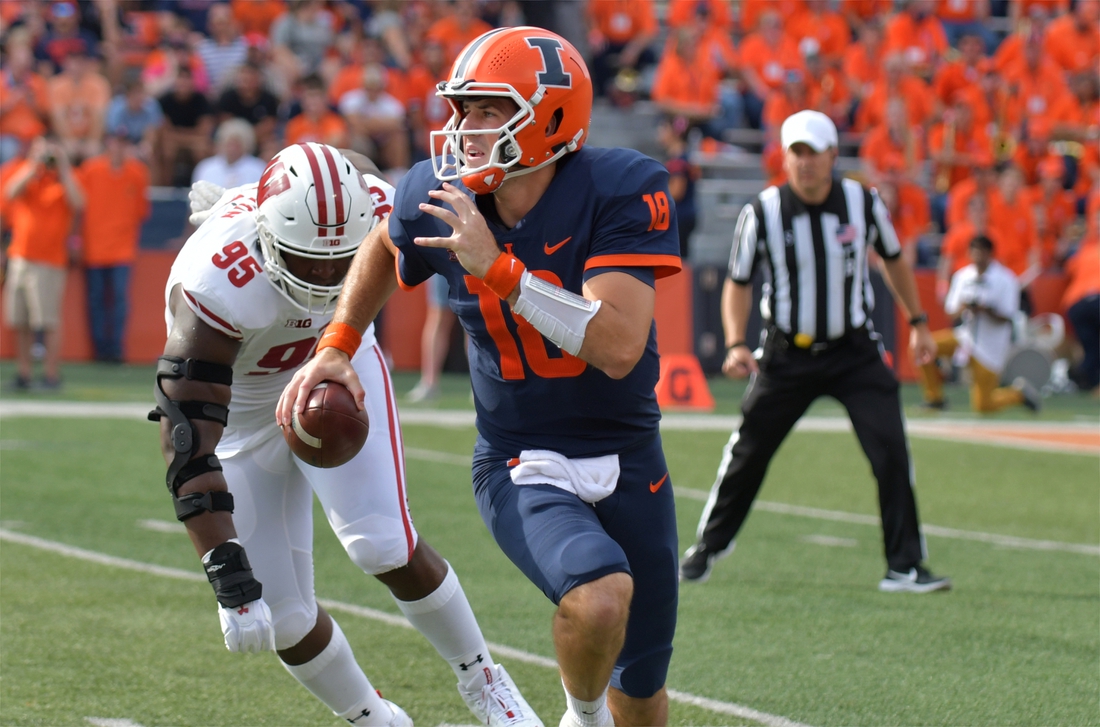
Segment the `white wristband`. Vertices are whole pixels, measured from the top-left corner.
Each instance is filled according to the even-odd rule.
[[[520,293],[513,311],[527,320],[546,338],[569,354],[576,356],[582,347],[587,326],[602,305],[602,301],[592,301],[543,280],[525,270],[519,283]]]

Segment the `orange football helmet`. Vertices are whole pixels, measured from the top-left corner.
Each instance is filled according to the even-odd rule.
[[[495,191],[505,179],[534,171],[581,147],[588,133],[593,96],[591,78],[582,56],[567,40],[547,30],[534,27],[511,27],[491,30],[471,41],[458,56],[447,80],[439,84],[437,94],[449,102],[454,112],[443,130],[431,132],[432,144],[442,137],[442,153],[432,158],[434,174],[441,181],[460,180],[477,195]],[[491,129],[463,130],[463,101],[486,97],[509,97],[519,108],[515,115],[499,128],[499,136],[485,164],[469,167],[463,144],[466,135],[493,133]]]

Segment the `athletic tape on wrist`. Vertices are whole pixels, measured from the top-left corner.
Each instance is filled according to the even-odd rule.
[[[349,358],[353,357],[362,341],[362,335],[353,327],[344,323],[334,322],[329,324],[317,345],[316,349],[317,353],[326,348],[333,347],[347,354]]]
[[[524,271],[519,283],[520,295],[512,310],[527,320],[545,337],[564,351],[576,356],[582,347],[587,326],[602,305],[602,301],[592,301],[552,284]]]
[[[235,608],[258,599],[262,596],[262,585],[254,579],[250,564],[243,548],[236,539],[231,539],[207,552],[202,559],[202,564],[220,605],[225,608]]]
[[[513,255],[508,253],[500,253],[485,275],[483,281],[486,286],[502,299],[507,299],[519,283],[526,269],[523,263]]]

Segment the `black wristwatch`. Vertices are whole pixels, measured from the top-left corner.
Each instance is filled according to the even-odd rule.
[[[927,312],[923,312],[909,319],[909,324],[912,328],[921,324],[927,324],[929,319]]]

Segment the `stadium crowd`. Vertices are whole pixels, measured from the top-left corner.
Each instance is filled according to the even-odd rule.
[[[994,242],[994,255],[1027,285],[1040,271],[1065,269],[1088,298],[1100,291],[1100,271],[1067,262],[1077,248],[1096,244],[1100,196],[1100,0],[229,0],[4,0],[0,5],[0,184],[27,161],[37,139],[47,135],[75,168],[107,151],[112,137],[148,168],[149,184],[182,187],[201,179],[229,186],[257,180],[266,160],[285,145],[313,140],[359,151],[376,160],[394,183],[414,163],[432,154],[429,132],[444,127],[451,110],[434,92],[464,44],[490,28],[527,23],[551,27],[589,54],[596,95],[621,108],[648,98],[670,121],[655,132],[670,158],[674,197],[694,217],[691,188],[699,170],[690,163],[754,132],[762,145],[765,171],[771,182],[782,181],[778,129],[785,117],[808,107],[828,114],[861,160],[863,180],[877,186],[890,211],[910,262],[938,266],[938,294],[943,301],[951,274],[966,263],[968,242],[979,232]],[[924,245],[929,233],[943,245]],[[10,255],[27,254],[17,243]]]

